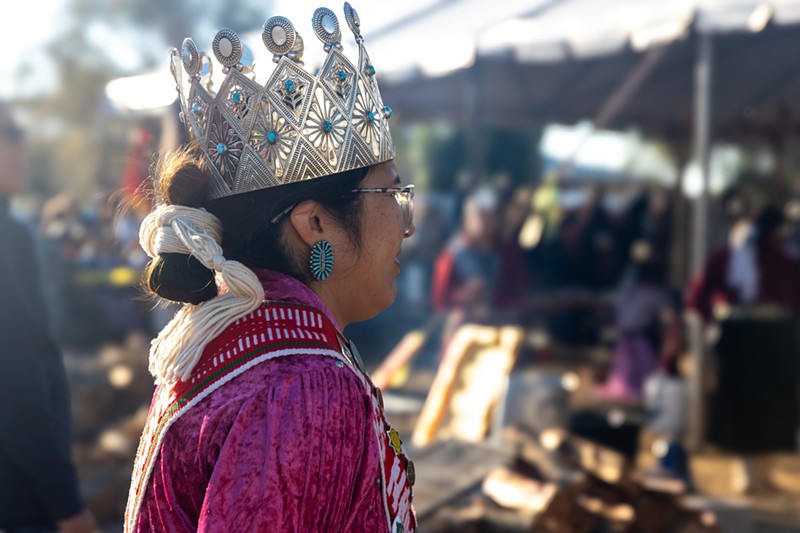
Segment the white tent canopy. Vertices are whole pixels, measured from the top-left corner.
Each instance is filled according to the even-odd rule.
[[[488,4],[478,0],[407,0],[389,5],[381,2],[359,2],[353,2],[360,16],[368,50],[379,71],[380,78],[389,82],[418,77],[436,77],[471,66],[477,57],[509,57],[521,63],[549,63],[602,56],[628,49],[640,51],[684,38],[693,24],[701,31],[716,33],[735,31],[760,31],[767,22],[782,25],[800,23],[800,0],[671,0],[667,2],[652,0],[505,0]],[[121,109],[142,110],[174,101],[174,84],[166,68],[157,68],[143,80],[136,76],[115,81],[108,94],[111,102]],[[304,38],[306,67],[312,70],[321,64],[325,54],[310,28],[312,13],[319,3],[306,1],[277,0],[269,13],[287,17]],[[258,79],[263,82],[271,73],[271,56],[261,42],[260,30],[241,35],[256,62]],[[355,56],[355,42],[337,8],[341,23],[345,52]],[[196,36],[199,47],[209,50],[213,35]],[[143,99],[142,82],[150,87],[148,98]]]
[[[800,0],[671,0],[667,2],[651,0],[513,0],[494,3],[490,6],[477,0],[430,2],[440,7],[428,16],[370,34],[365,31],[371,55],[387,77],[404,77],[417,74],[432,75],[454,70],[467,66],[475,56],[510,56],[521,62],[552,62],[595,57],[628,49],[640,51],[685,38],[693,24],[701,32],[761,31],[768,22],[780,25],[800,23]]]

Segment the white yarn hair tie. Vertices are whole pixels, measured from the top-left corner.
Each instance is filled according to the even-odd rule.
[[[220,243],[222,238],[222,225],[217,217],[203,209],[174,205],[161,205],[145,217],[140,229],[140,244],[149,257],[154,258],[166,253],[188,254],[194,257],[207,268],[216,271],[221,279],[224,293],[210,300],[197,305],[184,304],[151,343],[149,367],[157,383],[172,383],[188,379],[208,343],[216,337],[233,322],[255,310],[264,301],[264,289],[254,272],[240,262],[225,259]]]

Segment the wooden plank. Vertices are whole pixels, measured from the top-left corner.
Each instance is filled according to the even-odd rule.
[[[503,393],[506,380],[512,368],[523,339],[523,328],[510,326],[498,327],[467,324],[458,329],[449,343],[414,430],[412,441],[415,446],[422,447],[441,437],[477,441],[484,439],[488,434],[494,407]]]

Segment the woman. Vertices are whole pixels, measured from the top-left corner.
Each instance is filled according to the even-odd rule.
[[[173,71],[190,75],[188,97],[177,73],[183,113],[194,148],[179,151],[164,161],[157,176],[160,205],[142,222],[141,243],[152,259],[148,281],[150,289],[167,300],[186,303],[151,345],[151,369],[158,385],[137,456],[126,516],[126,531],[387,531],[413,531],[416,526],[411,503],[414,468],[402,449],[400,438],[383,415],[380,391],[371,384],[357,351],[342,333],[348,324],[369,319],[390,305],[395,296],[402,240],[415,232],[412,220],[413,187],[400,185],[387,123],[391,111],[379,112],[381,102],[352,8],[345,4],[347,20],[361,48],[358,69],[339,52],[338,20],[328,9],[315,11],[315,29],[330,55],[314,78],[300,68],[301,47],[288,43],[296,33],[286,19],[275,17],[265,23],[264,40],[279,66],[263,87],[247,81],[235,55],[238,38],[227,29],[218,34],[213,48],[219,62],[230,67],[217,95],[209,95],[199,73],[196,47],[186,40],[181,55],[173,54]]]
[[[678,307],[667,286],[665,261],[662,253],[646,240],[636,240],[631,247],[631,261],[618,286],[614,305],[616,333],[613,365],[607,380],[597,388],[596,393],[601,398],[638,402],[643,399],[644,387],[649,377],[663,364],[674,359],[677,339],[677,321]]]

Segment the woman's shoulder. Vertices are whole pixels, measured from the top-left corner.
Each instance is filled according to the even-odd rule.
[[[333,356],[305,354],[294,354],[263,361],[224,381],[182,415],[176,423],[177,434],[187,435],[214,434],[226,436],[239,421],[251,425],[256,417],[265,420],[287,416],[300,416],[301,412],[313,413],[323,406],[326,411],[343,413],[353,410],[355,400],[360,404],[367,394],[364,383],[354,370],[346,365],[339,366]]]
[[[364,383],[355,371],[333,356],[298,353],[276,357],[257,363],[227,381],[215,391],[215,396],[225,403],[251,401],[260,396],[267,400],[274,397],[274,391],[296,387],[298,383],[324,381],[327,387],[364,389]]]
[[[358,374],[341,360],[331,355],[297,353],[273,358],[256,365],[241,376],[241,381],[254,381],[258,383],[262,383],[267,387],[283,386],[299,379],[309,379],[322,378],[329,374],[337,376],[333,383],[340,382],[344,384],[357,384],[363,387],[363,383]]]

